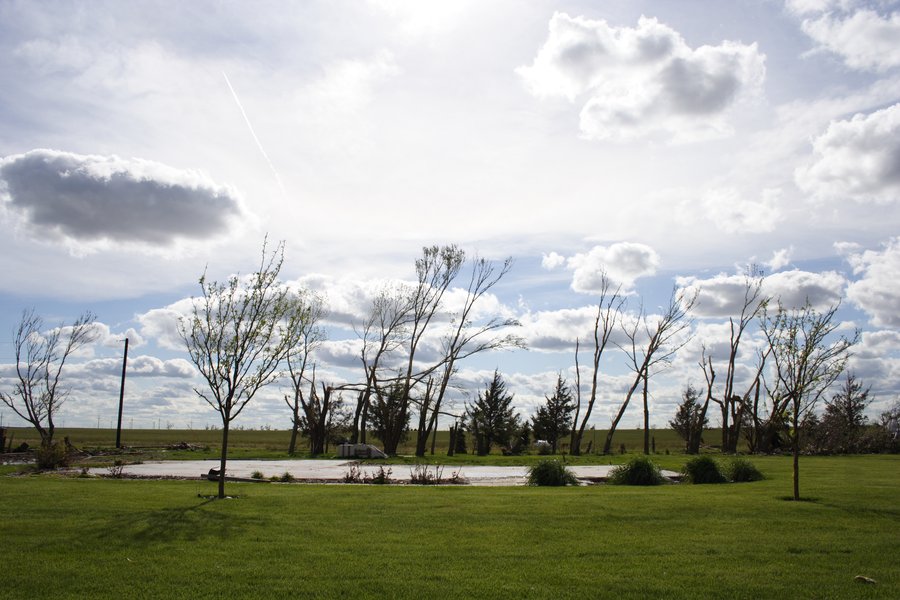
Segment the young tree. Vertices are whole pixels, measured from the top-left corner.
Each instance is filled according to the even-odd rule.
[[[800,500],[799,477],[800,427],[803,417],[811,410],[843,371],[849,356],[849,350],[858,340],[858,331],[852,339],[835,333],[839,325],[834,320],[838,304],[820,313],[808,303],[802,308],[788,309],[779,304],[777,312],[772,314],[764,307],[760,317],[762,329],[770,346],[774,370],[774,385],[768,392],[775,400],[776,415],[782,406],[789,411],[791,428],[789,433],[793,458],[793,500]]]
[[[297,341],[287,352],[285,356],[288,374],[291,381],[291,393],[284,396],[285,403],[291,409],[292,421],[292,428],[288,451],[292,456],[296,450],[296,442],[304,423],[317,422],[316,413],[304,397],[303,388],[307,382],[306,373],[311,353],[325,338],[325,332],[319,325],[325,314],[324,304],[321,297],[302,290],[287,299],[292,305],[288,310],[295,317],[292,321],[298,329],[290,337]],[[309,440],[314,455],[321,452],[324,447],[324,437],[315,441]],[[311,388],[311,394],[315,395],[314,384]],[[309,431],[318,431],[315,427]]]
[[[684,389],[682,395],[682,401],[679,405],[673,419],[669,421],[669,426],[679,434],[685,441],[686,452],[693,455],[698,452],[703,429],[706,427],[708,420],[705,413],[704,406],[699,403],[700,393],[693,385],[689,384]]]
[[[673,290],[668,306],[662,315],[657,316],[652,326],[642,309],[631,325],[623,325],[624,333],[628,340],[628,346],[623,348],[628,356],[629,365],[635,376],[623,402],[608,431],[604,445],[603,454],[609,454],[616,428],[638,386],[643,385],[642,389],[644,416],[644,454],[650,454],[650,440],[648,394],[648,383],[653,366],[668,364],[676,353],[688,340],[681,338],[682,333],[689,329],[693,321],[687,317],[697,298],[696,294],[687,295],[684,290]]]
[[[569,434],[571,429],[571,415],[575,409],[574,398],[570,389],[562,375],[558,374],[555,391],[552,396],[545,396],[546,403],[538,408],[536,413],[532,418],[532,429],[535,440],[544,440],[550,443],[552,453],[556,454],[559,439]]]
[[[575,411],[575,418],[571,432],[570,450],[573,455],[580,455],[583,435],[596,401],[601,358],[607,344],[614,330],[625,300],[621,295],[621,286],[612,291],[611,281],[605,272],[601,275],[600,292],[593,332],[594,347],[592,363],[592,373],[590,397],[579,427],[575,427],[579,415],[581,403],[580,376],[580,366],[578,362],[578,351],[579,345],[576,340],[576,385],[577,403]]]
[[[509,446],[512,436],[519,430],[519,416],[515,413],[512,404],[514,395],[506,392],[506,385],[498,371],[495,371],[491,381],[483,392],[479,392],[477,399],[472,405],[467,405],[466,410],[469,431],[473,434],[477,455],[488,455],[493,445]]]
[[[219,498],[225,498],[225,477],[230,426],[260,389],[274,381],[278,375],[278,368],[290,349],[296,345],[299,328],[297,322],[303,313],[293,312],[290,291],[277,281],[282,266],[284,246],[282,241],[270,255],[264,242],[259,270],[248,277],[232,276],[225,282],[208,281],[204,272],[199,281],[202,296],[193,300],[191,315],[181,318],[179,330],[191,360],[199,371],[207,386],[205,390],[194,388],[195,393],[218,413],[222,422],[222,432],[218,492]]]
[[[90,312],[83,312],[70,327],[62,324],[55,328],[44,331],[44,320],[32,309],[23,311],[13,344],[16,361],[16,379],[12,393],[0,392],[0,400],[35,428],[41,439],[41,446],[48,449],[53,443],[55,428],[54,418],[68,396],[68,390],[60,385],[63,368],[71,356],[82,347],[96,340],[96,332],[93,326],[97,316]]]

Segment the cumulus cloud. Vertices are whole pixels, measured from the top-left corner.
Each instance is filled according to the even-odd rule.
[[[848,286],[847,293],[849,300],[868,314],[873,325],[880,327],[900,327],[900,263],[900,238],[894,238],[881,250],[869,250],[848,255],[848,260],[857,274],[861,274],[860,278]]]
[[[548,254],[542,254],[541,267],[547,270],[552,270],[563,265],[566,262],[565,257],[555,252],[551,252]]]
[[[847,66],[858,70],[881,71],[900,65],[900,45],[896,44],[900,36],[900,12],[893,11],[887,14],[881,14],[869,7],[863,8],[858,0],[788,0],[787,6],[790,11],[802,17],[802,30],[819,45],[819,49],[831,52],[841,57]]]
[[[232,188],[217,184],[201,172],[177,169],[151,161],[139,159],[123,159],[116,156],[83,155],[52,150],[39,149],[0,159],[0,197],[7,212],[15,216],[34,235],[87,245],[112,242],[153,246],[169,246],[178,241],[198,241],[220,236],[230,231],[244,212],[239,194]]]
[[[771,259],[763,263],[766,266],[773,272],[778,271],[789,265],[795,249],[793,245],[774,251]]]
[[[820,199],[851,199],[859,201],[894,202],[900,198],[900,103],[867,115],[858,114],[847,120],[832,122],[823,134],[813,141],[814,158],[810,163],[797,169],[795,173],[795,180],[800,189]]]
[[[632,288],[637,278],[655,274],[661,260],[654,249],[644,244],[629,242],[621,242],[606,246],[597,245],[586,253],[579,253],[567,260],[567,267],[573,271],[572,290],[584,293],[599,293],[603,275],[606,274],[615,284],[621,284],[626,291]]]
[[[833,271],[817,273],[797,270],[792,270],[771,274],[764,278],[760,297],[770,297],[789,308],[802,307],[808,301],[815,307],[820,309],[836,304],[841,300],[846,281],[843,275]],[[698,297],[692,313],[700,317],[727,317],[739,315],[744,303],[747,286],[747,275],[721,273],[710,278],[684,277],[677,279],[678,286],[685,289],[688,294],[697,293]]]
[[[847,281],[843,275],[834,271],[826,271],[817,273],[799,270],[798,269],[771,274],[764,279],[763,292],[779,301],[787,308],[795,308],[802,307],[808,302],[815,308],[820,310],[835,305],[841,301]]]
[[[615,27],[603,20],[592,20],[556,12],[549,22],[549,36],[531,64],[517,69],[531,93],[539,97],[562,96],[572,101],[584,98],[579,121],[582,133],[586,138],[622,140],[661,133],[678,141],[721,136],[731,133],[727,111],[742,99],[759,93],[765,74],[765,58],[755,44],[748,45],[727,41],[715,46],[689,47],[678,32],[652,18],[641,17],[636,27]]]

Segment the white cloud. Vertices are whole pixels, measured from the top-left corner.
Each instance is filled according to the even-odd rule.
[[[548,254],[543,254],[541,264],[542,267],[547,270],[552,270],[563,265],[566,261],[565,257],[555,252],[551,252]]]
[[[853,0],[831,1],[800,0],[787,2],[789,10],[804,17],[801,27],[803,31],[823,49],[834,53],[841,57],[847,66],[860,70],[883,71],[900,65],[900,44],[896,43],[900,36],[900,12],[881,14],[869,8],[859,8],[860,3]]]
[[[796,170],[795,179],[799,188],[817,198],[842,200],[849,199],[860,201],[892,202],[900,198],[900,103],[867,115],[857,114],[849,120],[832,122],[824,133],[813,141],[814,159],[811,163]]]
[[[821,309],[835,305],[841,301],[847,281],[843,275],[834,271],[825,271],[817,273],[798,270],[777,272],[767,276],[764,281],[763,292],[779,301],[787,308],[803,307],[808,301],[814,308]]]
[[[654,274],[659,266],[660,258],[654,249],[644,244],[629,242],[620,242],[607,246],[595,246],[589,252],[576,254],[567,260],[567,267],[573,271],[572,290],[584,293],[599,293],[603,275],[606,274],[612,282],[621,284],[626,291],[632,288],[636,279]]]
[[[549,35],[531,65],[516,69],[533,95],[540,97],[562,96],[572,101],[586,95],[580,118],[581,131],[586,138],[623,140],[661,133],[677,142],[731,134],[727,112],[741,100],[759,93],[765,74],[765,58],[755,46],[726,41],[716,46],[689,47],[678,32],[652,18],[640,17],[636,28],[613,26],[604,21],[555,13],[549,24]]]
[[[0,175],[4,208],[22,223],[38,239],[56,239],[89,248],[96,243],[136,244],[147,246],[168,246],[180,241],[200,241],[221,236],[235,229],[244,211],[240,197],[233,188],[216,184],[202,172],[176,169],[156,162],[138,159],[125,160],[115,156],[82,155],[51,150],[33,150],[23,154],[9,156],[0,161]]]
[[[700,199],[700,211],[696,211],[696,205],[691,202],[684,202],[682,206],[684,214],[690,219],[702,218],[714,225],[718,230],[731,234],[772,232],[783,217],[781,207],[781,191],[777,189],[765,189],[758,200],[746,199],[736,188],[717,188],[706,191]]]
[[[721,273],[712,277],[705,279],[693,277],[683,277],[678,279],[677,285],[684,289],[688,297],[696,293],[698,298],[691,313],[700,317],[723,317],[738,316],[744,304],[747,287],[747,276],[743,274],[730,274]]]
[[[848,298],[857,306],[869,315],[872,325],[879,327],[900,327],[900,238],[894,238],[880,251],[869,250],[848,256],[848,260],[854,268],[855,273],[862,274],[861,278],[849,285],[847,291]]]
[[[795,249],[793,245],[774,251],[771,259],[763,264],[769,268],[773,272],[778,271],[790,264]]]

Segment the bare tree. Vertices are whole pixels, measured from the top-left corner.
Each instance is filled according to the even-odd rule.
[[[715,378],[712,357],[705,354],[701,363],[707,383],[707,398],[720,406],[722,422],[722,452],[735,453],[740,437],[740,431],[751,394],[758,384],[768,353],[758,353],[755,377],[751,379],[741,393],[735,393],[735,383],[741,339],[746,329],[766,307],[770,299],[762,293],[764,276],[757,266],[751,266],[745,274],[744,295],[740,314],[737,320],[729,317],[730,331],[729,351],[721,393],[718,397],[712,388]]]
[[[614,330],[626,298],[621,295],[621,285],[612,291],[611,281],[605,272],[601,275],[600,292],[593,332],[594,348],[592,362],[592,369],[591,390],[589,400],[579,428],[575,429],[580,410],[581,401],[580,390],[580,369],[577,357],[579,345],[576,341],[576,384],[579,388],[577,395],[577,408],[570,443],[570,453],[577,456],[581,454],[581,441],[596,400],[601,357]]]
[[[761,327],[766,337],[774,364],[774,385],[769,391],[775,402],[775,409],[790,410],[791,427],[789,432],[793,458],[793,497],[795,501],[800,499],[799,477],[800,424],[802,418],[811,410],[843,371],[849,356],[849,350],[858,340],[858,331],[852,339],[835,333],[840,324],[834,321],[839,304],[820,313],[808,303],[802,308],[786,309],[779,303],[777,312],[772,314],[764,307],[760,317]]]
[[[296,343],[288,349],[286,356],[287,371],[291,384],[291,393],[284,396],[285,403],[291,409],[292,419],[292,429],[288,452],[293,455],[296,450],[296,440],[302,428],[304,415],[309,422],[312,409],[306,401],[303,390],[307,381],[306,372],[309,365],[310,355],[326,336],[319,324],[326,314],[322,298],[301,289],[287,300],[292,304],[288,312],[295,317],[290,321],[298,328],[290,336]],[[325,445],[311,442],[311,449],[315,455],[315,449]]]
[[[424,456],[428,439],[435,430],[447,389],[454,374],[457,362],[480,352],[511,347],[524,347],[524,341],[519,337],[511,334],[495,335],[499,330],[520,325],[517,320],[496,316],[477,324],[473,322],[473,310],[477,302],[508,273],[512,265],[512,258],[507,258],[498,269],[492,262],[482,258],[474,257],[471,262],[471,271],[465,299],[459,313],[453,315],[452,328],[443,341],[442,363],[443,368],[436,390],[429,384],[429,392],[422,396],[419,403],[419,419],[417,431],[416,456]]]
[[[205,390],[194,388],[195,393],[219,413],[223,425],[218,488],[218,498],[225,498],[225,476],[230,426],[259,390],[277,379],[279,366],[295,343],[299,330],[297,322],[303,315],[290,300],[290,291],[277,281],[282,266],[284,245],[281,241],[270,255],[264,241],[259,270],[248,277],[232,276],[225,282],[208,281],[205,272],[199,281],[203,296],[194,299],[191,314],[181,319],[179,330],[191,360],[208,386]]]
[[[79,316],[71,326],[61,325],[45,331],[43,319],[35,313],[34,309],[24,310],[15,334],[14,347],[16,362],[16,380],[12,393],[0,392],[0,399],[20,417],[32,425],[40,435],[42,447],[52,446],[55,429],[54,418],[67,398],[69,390],[61,386],[62,371],[69,358],[80,348],[96,340],[96,332],[93,326],[97,316],[88,311]]]
[[[634,373],[635,377],[618,412],[610,426],[604,445],[603,454],[609,454],[616,428],[638,386],[642,386],[644,421],[644,453],[650,454],[650,442],[648,395],[648,383],[653,366],[668,364],[687,340],[679,338],[683,332],[691,327],[692,322],[688,315],[696,300],[697,294],[688,295],[684,290],[673,289],[668,306],[662,314],[657,316],[653,325],[641,309],[631,325],[623,324],[623,329],[629,344],[622,348],[628,356],[629,366]]]

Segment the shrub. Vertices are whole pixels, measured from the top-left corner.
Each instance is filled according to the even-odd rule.
[[[70,459],[66,446],[57,442],[49,444],[43,444],[36,450],[36,463],[38,468],[42,470],[56,469],[62,467],[68,466]]]
[[[388,468],[386,471],[383,466],[379,466],[379,471],[370,477],[364,478],[364,482],[374,484],[388,484],[392,483],[391,474],[392,476],[392,469]]]
[[[433,471],[426,465],[416,464],[410,472],[410,484],[431,485],[440,484],[442,481],[443,467],[435,467]]]
[[[690,459],[683,467],[682,471],[685,481],[695,484],[707,484],[724,483],[728,480],[722,473],[717,462],[709,456],[697,456]]]
[[[762,480],[764,477],[760,471],[748,460],[741,458],[735,458],[730,463],[727,471],[729,479],[734,482],[749,482]]]
[[[122,459],[115,459],[114,463],[107,467],[108,477],[115,478],[122,478],[123,474],[125,463]]]
[[[264,475],[260,470],[256,470],[251,473],[251,478],[260,480],[264,479]]]
[[[665,481],[658,467],[647,457],[642,455],[633,458],[625,464],[615,467],[610,473],[608,479],[608,483],[619,485],[660,485]]]
[[[578,481],[574,473],[567,468],[563,463],[557,460],[541,460],[528,469],[527,482],[529,485],[542,486],[555,486],[578,485]]]
[[[293,475],[286,471],[282,475],[278,476],[272,476],[269,481],[278,482],[289,483],[295,481],[295,479]]]

